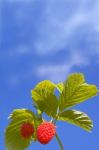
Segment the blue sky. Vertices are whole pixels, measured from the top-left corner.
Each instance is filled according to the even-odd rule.
[[[8,123],[7,117],[11,113],[13,109],[18,108],[29,108],[32,110],[30,90],[40,81],[44,79],[52,80],[53,82],[57,83],[65,80],[68,74],[74,72],[81,72],[85,74],[87,82],[95,84],[99,87],[99,78],[98,74],[99,70],[99,1],[97,0],[60,0],[62,1],[56,0],[6,0],[2,1],[0,0],[1,9],[0,16],[0,59],[0,106],[1,104],[0,113],[0,119],[1,123],[0,134],[0,149],[5,150],[4,141],[4,130]],[[88,149],[93,150],[93,149],[97,150],[99,146],[99,143],[97,139],[99,139],[99,116],[98,118],[99,110],[99,104],[98,97],[96,97],[91,100],[77,106],[74,108],[85,112],[94,120],[94,128],[91,134],[87,133],[79,128],[66,123],[58,122],[58,132],[60,136],[63,141],[64,149],[69,150],[79,150]],[[29,148],[29,150],[34,149],[48,150],[53,149],[59,150],[57,142],[54,138],[53,140],[48,146],[43,146],[37,143],[33,143]]]

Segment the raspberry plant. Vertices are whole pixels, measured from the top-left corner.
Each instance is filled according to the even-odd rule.
[[[5,143],[7,150],[26,150],[33,140],[34,142],[38,141],[43,144],[46,144],[50,142],[54,136],[55,136],[59,144],[61,150],[65,150],[64,149],[58,135],[56,131],[56,122],[59,120],[70,123],[74,125],[78,126],[85,130],[89,132],[92,130],[93,124],[90,118],[84,113],[77,110],[72,109],[70,108],[93,97],[97,95],[98,91],[96,86],[91,84],[87,84],[85,80],[84,75],[81,73],[76,73],[69,75],[65,82],[57,84],[55,84],[52,82],[48,80],[43,81],[37,84],[36,86],[31,92],[33,102],[33,106],[34,106],[36,110],[36,114],[30,110],[26,109],[15,109],[9,117],[10,121],[9,125],[8,126],[5,131]],[[50,117],[51,119],[49,122],[45,120],[43,116],[44,113]],[[59,90],[57,91],[60,93],[55,95],[55,90]]]

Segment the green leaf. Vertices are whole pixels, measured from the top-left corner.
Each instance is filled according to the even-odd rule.
[[[67,110],[67,111],[60,113],[58,119],[59,120],[65,121],[74,125],[78,126],[87,131],[91,131],[93,126],[93,124],[90,118],[84,113],[79,111],[73,110]]]
[[[60,110],[63,110],[78,104],[84,101],[85,101],[90,98],[97,95],[97,89],[95,85],[93,85],[85,83],[85,80],[83,74],[79,73],[73,73],[75,74],[71,74],[67,79],[65,83],[64,81],[64,88],[62,94],[60,95],[59,102],[59,106]]]
[[[30,144],[33,139],[35,139],[35,135],[36,136],[34,133],[33,137],[32,137],[29,139],[25,139],[21,136],[20,131],[21,125],[26,122],[32,123],[35,127],[37,123],[37,121],[35,116],[30,110],[24,109],[17,109],[15,110],[14,110],[12,114],[11,114],[9,118],[11,119],[11,121],[6,129],[5,134],[5,144],[8,150],[25,150]]]
[[[54,91],[56,87],[57,86],[53,83],[49,81],[46,80],[41,82],[32,90],[31,94],[32,92],[32,98],[33,98],[35,105],[36,103],[37,108],[41,110],[41,111],[46,113],[48,115],[54,117],[56,114],[58,106],[58,102],[56,96],[54,95]]]
[[[41,95],[45,95],[46,96],[47,93],[54,93],[55,87],[57,86],[52,82],[48,80],[45,80],[38,83],[35,88],[36,90],[39,90],[41,92]],[[48,92],[46,93],[46,92]]]
[[[61,94],[64,88],[64,86],[62,82],[60,84],[59,82],[56,86],[57,89]]]

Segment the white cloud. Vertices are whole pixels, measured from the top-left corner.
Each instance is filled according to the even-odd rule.
[[[30,77],[34,75],[33,72],[36,72],[35,75],[41,78],[47,78],[52,80],[58,82],[65,79],[66,75],[71,72],[73,67],[76,66],[81,66],[88,65],[91,61],[91,57],[93,57],[93,55],[99,55],[99,20],[98,22],[99,14],[99,1],[97,0],[92,1],[90,0],[74,0],[76,1],[70,0],[52,0],[48,1],[42,0],[42,3],[40,0],[36,1],[26,0],[23,2],[23,0],[14,0],[17,1],[20,5],[19,4],[15,10],[14,9],[13,15],[15,15],[14,19],[15,23],[21,30],[17,31],[21,33],[19,33],[20,41],[15,48],[15,49],[10,52],[11,56],[23,56],[28,54],[33,55],[35,50],[35,52],[39,55],[43,55],[41,57],[44,55],[49,55],[53,53],[56,54],[60,51],[64,51],[64,55],[65,54],[67,50],[71,55],[69,59],[69,61],[64,61],[60,64],[53,60],[52,64],[50,65],[45,65],[48,63],[44,62],[36,69],[31,67],[31,69],[27,70],[26,76],[27,76],[28,73],[28,77],[26,77],[24,72],[24,79],[30,78]],[[15,84],[17,80],[14,80],[12,77],[11,82],[11,83]],[[28,37],[26,41],[25,42],[24,37]],[[82,43],[79,43],[79,38],[83,41],[80,41]],[[9,0],[7,1],[14,2],[13,0]],[[32,3],[30,5],[29,2],[31,2]],[[22,38],[22,42],[21,44],[21,40]],[[28,2],[29,5],[27,5]],[[85,44],[87,45],[82,45]],[[90,47],[91,44],[91,49]]]
[[[48,22],[49,25],[44,25],[49,27],[49,32],[48,29],[46,27],[42,29],[41,34],[45,34],[44,37],[41,37],[40,40],[38,36],[38,40],[36,44],[36,48],[37,52],[41,54],[46,54],[54,52],[52,51],[56,52],[54,51],[59,51],[66,47],[67,45],[71,40],[71,35],[72,37],[75,33],[77,29],[77,27],[80,27],[78,26],[84,23],[82,22],[86,19],[85,18],[83,14],[79,14],[79,12],[78,12],[72,16],[69,20],[66,20],[66,22],[62,23],[61,20],[56,21],[56,24],[55,21],[54,17],[50,22]],[[52,20],[53,23],[51,23]],[[65,50],[67,50],[66,48]],[[53,21],[54,20],[54,23]]]
[[[67,3],[63,0],[60,3],[55,0],[50,2],[49,2],[46,9],[45,10],[44,19],[44,23],[43,20],[40,24],[38,33],[38,37],[36,41],[35,46],[36,51],[40,54],[47,54],[63,50],[65,47],[65,52],[66,50],[69,51],[66,48],[67,45],[71,42],[71,43],[75,41],[77,42],[77,38],[76,40],[74,35],[79,34],[80,37],[83,36],[81,32],[87,28],[86,34],[87,33],[93,31],[97,28],[97,25],[99,25],[99,21],[96,19],[99,18],[99,11],[98,6],[99,8],[99,3],[98,1],[94,1],[92,4],[91,1],[86,2],[80,1],[82,2],[75,1],[75,6],[74,6],[72,11],[70,8],[69,12],[67,7],[66,7],[68,4],[69,3],[69,7],[73,7],[71,6],[73,2],[73,1]],[[89,3],[89,7],[87,6]],[[65,9],[61,9],[65,7]],[[81,5],[82,4],[84,5]]]
[[[99,8],[99,3],[97,0],[90,9],[86,8],[85,9],[86,3],[87,2],[73,12],[69,18],[63,19],[56,14],[56,16],[50,8],[49,14],[50,13],[46,21],[40,28],[41,32],[41,36],[39,37],[38,38],[36,50],[41,55],[47,54],[48,55],[51,53],[56,53],[54,52],[60,51],[64,49],[64,51],[70,51],[71,53],[71,57],[68,62],[62,62],[62,64],[42,65],[37,69],[37,73],[38,77],[44,79],[46,78],[51,80],[55,82],[57,82],[65,80],[66,76],[71,72],[74,66],[82,66],[87,65],[91,62],[91,58],[96,55],[99,56],[99,39],[97,35],[98,33],[99,35],[98,29],[99,25],[99,21],[97,21],[97,18],[99,18],[99,11],[98,6]],[[84,38],[87,44],[87,48],[85,45],[84,48],[86,49],[76,49],[76,44],[79,45],[79,41],[79,37],[81,38],[82,37]],[[70,48],[68,47],[71,47],[72,43],[74,43],[74,47]],[[76,38],[75,34],[76,36],[77,33],[80,36]],[[85,28],[85,34],[83,35],[83,31]],[[80,46],[83,46],[83,40],[82,43]],[[87,37],[84,37],[83,36],[85,36],[88,35]],[[91,46],[93,48],[90,48],[90,44]],[[65,16],[63,13],[64,17],[65,18]],[[94,37],[93,35],[94,32]]]
[[[95,32],[99,33],[98,31],[99,29],[99,22],[97,18],[99,18],[99,1],[97,0],[92,1],[90,0],[74,0],[76,1],[70,0],[66,0],[68,1],[62,0],[52,0],[48,1],[42,0],[42,2],[39,0],[38,1],[34,0],[33,1],[29,0],[24,0],[26,1],[20,0],[21,1],[16,0],[19,4],[13,13],[16,23],[20,28],[23,26],[19,34],[24,37],[26,36],[30,36],[30,40],[29,44],[28,44],[24,42],[24,46],[28,47],[28,53],[33,54],[33,53],[34,52],[29,49],[34,49],[38,54],[43,55],[43,54],[48,55],[64,49],[64,51],[70,51],[69,47],[67,50],[67,45],[71,46],[71,43],[75,43],[79,44],[79,39],[75,38],[78,33],[79,37],[83,37],[83,32],[86,32],[87,35],[90,32]],[[24,2],[30,2],[32,3],[28,5]],[[35,29],[31,26],[33,25],[35,21]],[[35,39],[34,41],[34,37],[32,34],[35,34]],[[7,0],[13,2],[15,1],[13,0]],[[31,34],[30,32],[30,27],[31,29]],[[27,25],[33,24],[30,26]],[[19,51],[17,51],[18,53],[19,55]],[[27,34],[30,33],[30,35]],[[87,38],[86,41],[88,40]]]
[[[58,64],[54,65],[56,64],[50,65],[41,65],[41,66],[37,68],[36,73],[39,78],[46,78],[51,80],[55,82],[59,82],[65,80],[66,76],[67,75],[71,72],[73,67],[76,66],[88,65],[89,62],[88,61],[85,57],[85,60],[84,57],[81,56],[83,55],[78,52],[76,53],[74,52],[69,60],[69,61],[61,63],[63,64]]]

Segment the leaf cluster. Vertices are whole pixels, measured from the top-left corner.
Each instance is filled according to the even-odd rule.
[[[38,126],[43,120],[43,115],[44,113],[50,117],[54,123],[59,120],[70,123],[74,125],[78,126],[85,130],[89,132],[92,130],[93,124],[90,118],[87,114],[84,113],[77,110],[71,109],[72,107],[81,103],[95,96],[96,96],[98,91],[96,86],[91,84],[86,83],[84,76],[82,73],[76,73],[69,75],[65,82],[60,83],[56,84],[48,80],[45,80],[37,84],[34,89],[31,90],[31,92],[33,103],[37,111],[35,115],[32,111],[25,109],[17,109],[13,111],[9,118],[11,120],[5,132],[5,140],[6,146],[8,150],[23,150],[27,148],[30,144],[32,141],[36,141],[36,130]],[[20,128],[23,122],[28,122],[32,123],[35,127],[35,134],[29,139],[23,139],[20,134]],[[57,92],[55,92],[57,89],[58,93],[59,94],[54,94]]]

